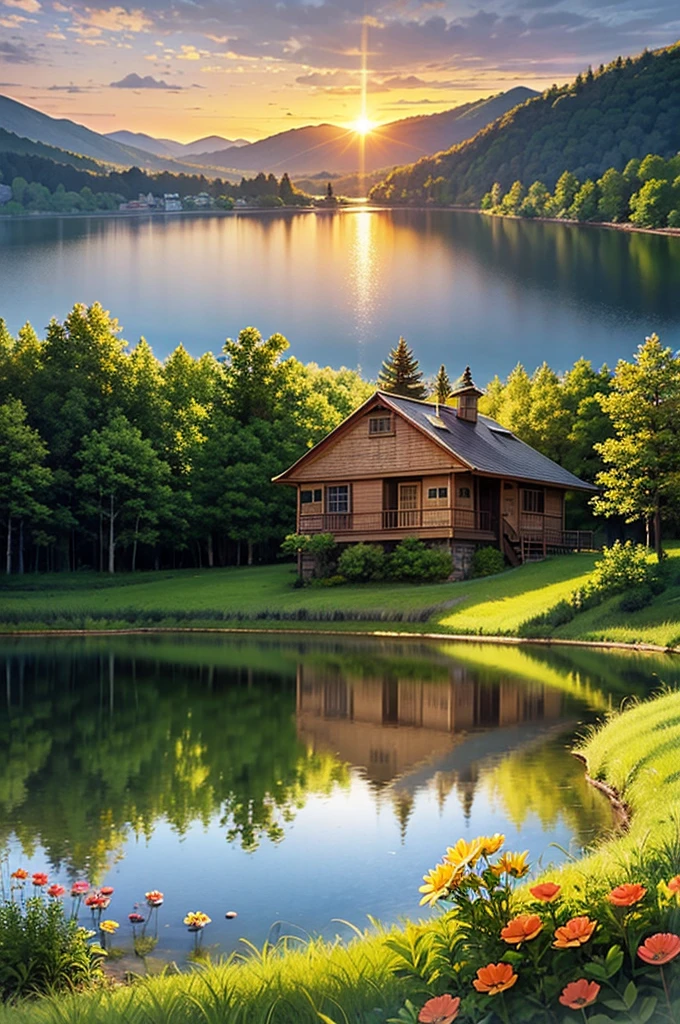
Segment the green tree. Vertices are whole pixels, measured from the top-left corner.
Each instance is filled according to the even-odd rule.
[[[574,201],[576,194],[581,184],[574,174],[569,171],[564,171],[557,181],[552,199],[549,205],[550,216],[562,218],[566,217]]]
[[[160,460],[149,440],[143,438],[139,430],[131,424],[123,414],[117,414],[102,429],[92,431],[84,440],[78,455],[81,471],[77,482],[86,511],[108,521],[108,573],[115,573],[115,554],[120,532],[133,546],[132,566],[135,567],[138,541],[154,542],[159,518],[170,497],[170,491],[166,484],[167,468]]]
[[[418,399],[424,399],[427,393],[423,381],[423,374],[419,369],[419,365],[404,338],[400,337],[397,346],[391,350],[387,359],[383,361],[378,377],[378,385],[381,390],[402,396]]]
[[[590,221],[596,219],[598,212],[599,195],[597,186],[594,181],[587,179],[579,189],[569,210],[569,216],[574,219],[581,221]]]
[[[451,382],[443,363],[439,369],[435,378],[432,397],[437,403],[444,405],[450,397],[452,392]]]
[[[680,359],[668,348],[663,348],[657,335],[653,334],[639,347],[632,363],[621,361],[617,364],[609,394],[601,397],[601,406],[612,422],[614,435],[595,446],[600,453],[607,468],[598,475],[597,481],[603,493],[592,501],[596,511],[606,516],[622,515],[627,522],[643,521],[654,524],[654,543],[658,560],[662,558],[662,518],[673,514],[680,498],[680,451],[677,440],[677,425],[680,420]]]
[[[656,154],[648,154],[641,162],[639,166],[637,175],[638,179],[644,183],[654,180],[663,180],[668,181],[672,180],[673,175],[667,161],[662,157]]]
[[[630,202],[631,214],[630,218],[633,223],[641,227],[656,228],[664,226],[673,204],[673,193],[670,185],[667,181],[659,179],[652,179],[645,182],[641,189],[632,196]]]
[[[520,207],[519,212],[522,216],[529,217],[545,217],[550,201],[550,194],[543,182],[537,180],[528,189],[527,194]]]
[[[618,222],[624,219],[628,211],[629,186],[625,176],[614,168],[610,167],[597,182],[600,195],[598,203],[598,212],[601,219],[607,222]]]
[[[504,215],[518,215],[521,206],[524,194],[524,188],[521,181],[516,180],[501,201],[500,208],[500,212]]]
[[[280,361],[282,355],[289,347],[288,341],[280,334],[274,334],[265,341],[256,327],[248,327],[240,332],[237,340],[227,339],[223,348],[227,361],[225,375],[228,410],[243,425],[255,418],[271,418],[279,393],[281,377]]]
[[[9,575],[13,570],[13,532],[15,520],[19,522],[19,571],[23,572],[23,539],[24,523],[35,524],[48,517],[48,509],[43,500],[51,481],[51,472],[45,465],[47,447],[38,433],[26,423],[26,411],[20,399],[12,398],[0,407],[0,509],[6,529],[5,571]]]

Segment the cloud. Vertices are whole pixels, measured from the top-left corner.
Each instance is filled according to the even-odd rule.
[[[39,12],[42,8],[38,0],[2,0],[2,6],[18,9],[31,14]]]
[[[130,73],[120,80],[116,81],[110,83],[110,87],[122,89],[154,89],[178,91],[183,87],[168,84],[163,80],[159,80],[150,75],[142,76],[136,73]]]
[[[4,41],[0,40],[0,63],[15,64],[32,64],[38,62],[35,54],[22,42],[15,43],[8,41]]]

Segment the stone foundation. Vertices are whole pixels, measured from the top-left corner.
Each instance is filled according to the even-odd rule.
[[[468,578],[471,570],[472,561],[477,545],[473,542],[453,541],[451,547],[452,559],[453,567],[450,579],[458,581]]]

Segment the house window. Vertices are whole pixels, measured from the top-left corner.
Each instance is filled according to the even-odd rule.
[[[369,436],[377,436],[389,434],[393,433],[392,416],[388,414],[379,416],[371,416],[369,419]]]
[[[469,499],[471,495],[470,487],[460,487],[458,490],[458,497],[462,499]]]
[[[320,503],[322,500],[322,490],[323,489],[319,488],[314,490],[314,503]]]
[[[436,499],[437,497],[437,488],[430,488],[429,487],[427,496],[429,500]]]
[[[527,513],[533,513],[540,514],[544,513],[544,491],[535,489],[523,489],[523,511]]]
[[[300,502],[302,505],[312,503],[313,499],[313,494],[312,490],[302,490],[300,493]]]
[[[448,498],[448,487],[439,487],[438,490],[438,495],[437,495],[439,499],[444,499]]]
[[[327,489],[327,496],[326,511],[331,514],[349,513],[349,485],[340,485],[338,486],[329,486]]]

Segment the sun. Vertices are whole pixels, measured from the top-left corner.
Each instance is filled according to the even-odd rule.
[[[361,116],[353,123],[353,130],[358,134],[364,136],[370,133],[375,127],[374,123],[365,116]]]

